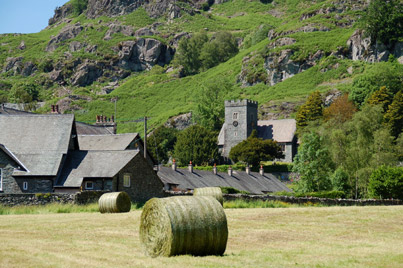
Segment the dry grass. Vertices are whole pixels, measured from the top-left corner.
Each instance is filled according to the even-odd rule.
[[[223,257],[212,256],[204,257],[187,256],[152,258],[145,256],[142,251],[139,239],[139,226],[141,211],[133,211],[123,214],[78,213],[73,214],[19,215],[6,215],[0,216],[1,241],[0,246],[0,267],[217,267],[371,267],[402,267],[403,259],[403,206],[392,207],[347,207],[235,209],[226,209],[229,231],[227,249]]]

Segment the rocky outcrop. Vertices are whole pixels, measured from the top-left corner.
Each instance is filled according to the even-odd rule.
[[[238,80],[243,86],[251,86],[255,84],[263,82],[272,86],[306,70],[316,65],[319,60],[324,56],[323,52],[319,50],[315,54],[311,55],[306,59],[299,61],[293,60],[294,51],[290,49],[286,49],[279,52],[270,54],[264,58],[263,66],[259,66],[260,62],[255,59],[259,59],[260,55],[244,57],[242,70]],[[286,43],[292,42],[290,39]]]
[[[184,38],[190,38],[192,35],[191,34],[186,32],[181,32],[183,33],[179,33],[174,36],[169,42],[170,46],[177,48],[181,39]]]
[[[65,18],[66,18],[72,14],[72,5],[68,3],[60,7],[57,8],[56,7],[54,16],[50,19],[49,20],[48,24],[51,25],[52,25],[60,21]]]
[[[15,75],[20,74],[23,66],[22,60],[23,62],[23,57],[8,57],[3,68],[3,72],[7,72],[12,71],[14,76]]]
[[[104,37],[104,40],[108,40],[112,39],[112,35],[116,34],[117,33],[121,33],[126,36],[133,36],[134,34],[133,27],[129,26],[122,25],[118,23],[112,23],[108,25],[109,28]]]
[[[390,54],[397,58],[399,62],[403,63],[403,43],[401,42],[396,43],[393,48],[387,48],[384,44],[377,42],[376,44],[372,44],[370,37],[366,37],[363,30],[356,30],[347,42],[347,46],[349,50],[350,54],[350,58],[353,60],[360,60],[368,62],[375,62],[388,61]]]
[[[135,41],[125,41],[119,44],[119,66],[126,69],[133,71],[141,71],[149,69],[153,66],[157,64],[164,65],[170,62],[173,56],[174,52],[172,49],[157,40],[148,38],[144,39],[140,38]]]
[[[33,73],[38,70],[37,69],[36,65],[34,64],[31,61],[27,62],[23,65],[23,67],[21,71],[21,75],[25,76],[29,76],[33,74]]]
[[[79,66],[71,79],[71,81],[72,85],[77,86],[86,86],[91,84],[95,81],[101,76],[103,72],[102,67],[96,62],[92,62],[88,60],[87,60]]]
[[[179,130],[183,130],[192,125],[192,113],[185,113],[187,114],[182,114],[171,118],[164,124],[165,126],[171,128],[175,128]]]
[[[62,29],[57,36],[53,36],[49,42],[46,48],[46,52],[51,52],[57,49],[57,48],[60,44],[61,43],[69,39],[75,38],[78,34],[80,34],[83,29],[83,27],[78,23],[74,25],[69,25]]]
[[[149,1],[143,0],[118,0],[114,1],[108,0],[88,0],[87,11],[86,13],[87,17],[93,19],[101,16],[105,16],[112,17],[128,14],[132,12]]]

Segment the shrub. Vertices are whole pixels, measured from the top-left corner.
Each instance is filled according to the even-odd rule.
[[[392,167],[382,166],[372,172],[369,183],[368,187],[368,191],[371,197],[376,198],[392,198],[403,199],[403,167]]]

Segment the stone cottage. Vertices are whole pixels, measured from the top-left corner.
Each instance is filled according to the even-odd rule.
[[[258,137],[265,139],[271,139],[277,141],[281,147],[285,156],[283,159],[277,159],[280,161],[291,162],[297,151],[297,139],[295,135],[296,129],[296,122],[294,119],[274,120],[266,120],[262,121],[257,119],[258,105],[257,101],[245,100],[229,101],[225,101],[225,121],[218,136],[218,145],[222,156],[228,159],[231,148],[249,137],[254,129],[256,129],[258,133]]]
[[[79,144],[74,115],[50,114],[52,115],[18,114],[12,115],[2,113],[0,117],[0,193],[25,193],[70,192],[85,190],[123,190],[129,193],[133,201],[143,201],[155,196],[162,196],[163,185],[153,169],[152,161],[144,159],[141,150],[131,145],[132,141],[139,137],[138,134],[126,135],[124,139],[113,134],[100,140],[115,140],[121,147],[107,147],[116,145],[102,143],[96,148],[86,148],[88,143]]]

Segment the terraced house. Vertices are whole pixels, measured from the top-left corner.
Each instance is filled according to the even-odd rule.
[[[111,134],[84,136],[77,135],[76,123],[73,115],[50,114],[52,115],[18,114],[11,115],[2,113],[0,119],[0,193],[39,193],[54,192],[73,193],[84,190],[99,190],[126,191],[134,201],[143,201],[155,196],[162,196],[163,184],[153,169],[152,158],[144,159],[141,149],[141,139],[137,133],[121,135]]]

